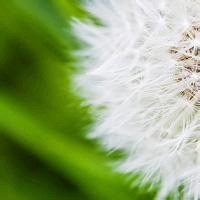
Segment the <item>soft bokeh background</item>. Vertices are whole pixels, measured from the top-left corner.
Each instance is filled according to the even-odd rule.
[[[115,173],[108,165],[111,158],[92,142],[85,139],[85,135],[93,120],[87,107],[80,106],[83,101],[73,90],[70,79],[79,67],[76,62],[76,58],[71,56],[71,52],[79,47],[78,42],[74,40],[70,31],[69,21],[71,17],[85,18],[87,16],[81,7],[80,1],[72,0],[0,0],[0,7],[0,199],[6,200],[119,200],[153,199],[152,194],[146,192],[138,186],[131,189],[127,177]]]

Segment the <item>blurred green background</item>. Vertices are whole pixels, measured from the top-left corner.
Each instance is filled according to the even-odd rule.
[[[0,200],[119,200],[153,199],[153,195],[135,187],[131,188],[127,177],[115,173],[108,165],[111,159],[107,154],[99,150],[95,143],[84,139],[88,128],[92,125],[93,120],[89,113],[89,108],[81,106],[83,101],[73,90],[71,82],[72,75],[80,68],[71,53],[73,50],[79,48],[79,44],[73,37],[70,31],[70,17],[86,18],[87,16],[81,7],[80,1],[72,0],[0,0],[0,7]]]

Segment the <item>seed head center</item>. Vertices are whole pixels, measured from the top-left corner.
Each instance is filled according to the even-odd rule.
[[[179,84],[181,89],[180,93],[189,101],[193,101],[195,103],[200,103],[200,22],[196,23],[192,23],[192,25],[185,31],[183,33],[180,39],[175,46],[171,47],[170,49],[170,53],[175,61],[175,79]]]

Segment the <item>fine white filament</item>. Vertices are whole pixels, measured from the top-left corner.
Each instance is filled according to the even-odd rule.
[[[75,34],[88,46],[77,53],[83,58],[85,70],[77,78],[90,104],[94,106],[101,106],[105,108],[98,117],[98,122],[90,136],[101,139],[103,145],[110,150],[124,150],[128,156],[120,162],[120,168],[121,172],[138,172],[143,174],[143,181],[150,181],[155,184],[160,183],[160,191],[157,197],[159,200],[164,199],[169,193],[177,191],[181,185],[184,189],[184,199],[200,199],[200,0],[91,0],[86,5],[86,9],[101,22],[101,26],[89,21],[82,22],[75,20],[73,25]]]

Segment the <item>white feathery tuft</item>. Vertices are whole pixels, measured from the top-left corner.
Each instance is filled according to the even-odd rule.
[[[126,159],[121,161],[120,170],[124,172],[141,172],[145,181],[162,184],[157,199],[165,199],[168,194],[177,191],[180,186],[184,185],[184,199],[200,199],[200,193],[200,14],[200,0],[194,0],[92,0],[86,5],[86,9],[100,20],[103,25],[96,25],[91,22],[74,21],[73,25],[75,34],[88,46],[79,52],[80,56],[84,58],[85,71],[78,76],[78,82],[91,105],[98,106],[105,106],[105,110],[98,117],[98,122],[91,134],[92,137],[100,138],[104,146],[110,150],[124,150],[128,155]]]

